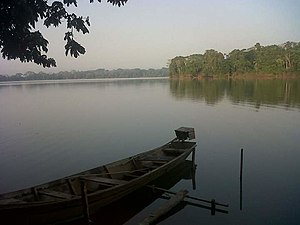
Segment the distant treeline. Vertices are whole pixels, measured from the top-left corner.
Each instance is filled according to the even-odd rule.
[[[238,74],[270,74],[293,73],[300,74],[300,42],[287,42],[281,45],[276,45],[262,46],[258,43],[254,46],[250,48],[241,50],[236,49],[227,54],[222,53],[214,50],[206,50],[204,54],[194,54],[186,57],[178,56],[172,59],[169,66],[169,74],[171,77],[188,76],[196,77],[199,76],[228,75],[230,76]]]
[[[5,75],[0,75],[0,81],[15,81],[38,80],[51,80],[74,79],[90,79],[113,78],[132,78],[155,77],[168,77],[168,68],[156,69],[142,69],[136,68],[138,69],[121,69],[111,70],[101,69],[86,71],[74,71],[68,72],[66,71],[57,73],[49,74],[42,72],[37,73],[31,72],[26,72],[25,74],[19,73],[11,76]]]

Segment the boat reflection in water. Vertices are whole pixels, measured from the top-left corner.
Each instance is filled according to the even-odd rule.
[[[154,191],[149,185],[153,185],[156,187],[160,187],[165,189],[169,189],[178,183],[181,179],[189,180],[193,180],[195,177],[195,166],[193,166],[193,161],[186,160],[180,164],[159,178],[154,181],[146,187],[144,187],[134,192],[120,200],[105,207],[103,207],[98,211],[92,214],[90,217],[92,224],[99,224],[121,225],[126,223],[130,224],[135,224],[141,221],[131,222],[130,219],[134,220],[133,216],[134,217],[138,214],[145,208],[162,196],[163,192],[161,191]],[[82,220],[78,220],[67,224],[72,225],[77,225],[86,224],[86,221]],[[185,206],[178,206],[182,208]]]

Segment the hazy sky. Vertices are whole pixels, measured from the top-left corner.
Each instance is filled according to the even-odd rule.
[[[76,34],[77,39],[86,49],[86,54],[76,59],[65,55],[63,38],[66,31],[65,24],[58,28],[46,28],[40,27],[44,35],[50,41],[48,56],[57,59],[57,68],[46,69],[31,63],[22,63],[18,60],[8,61],[0,58],[0,74],[13,74],[20,72],[33,71],[37,72],[42,71],[49,73],[68,70],[85,70],[101,68],[111,69],[124,68],[160,68],[166,65],[169,59],[179,55],[189,55],[195,53],[204,53],[208,48],[227,53],[236,48],[249,48],[259,41],[262,45],[279,44],[289,41],[300,41],[300,0],[212,0],[208,1],[200,0],[131,0],[123,7],[114,7],[107,3],[96,3],[90,4],[88,0],[78,0],[78,8],[70,7],[68,11],[74,11],[81,15],[90,17],[91,26],[89,35]]]

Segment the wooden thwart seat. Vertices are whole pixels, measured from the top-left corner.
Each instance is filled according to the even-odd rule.
[[[168,154],[173,154],[177,155],[181,154],[185,152],[185,150],[181,149],[170,148],[166,148],[162,150],[164,152]]]
[[[85,180],[94,182],[107,184],[118,185],[127,183],[128,181],[116,179],[107,178],[91,176],[92,177],[81,177],[82,180]]]
[[[148,157],[137,160],[140,161],[154,161],[167,162],[173,159],[175,157],[165,156],[160,156],[158,157]]]
[[[21,203],[25,203],[27,202],[14,198],[10,198],[8,199],[4,199],[0,200],[0,204],[6,204]]]
[[[38,193],[40,195],[46,195],[52,197],[63,199],[71,199],[77,196],[73,195],[67,193],[47,190],[39,190]]]
[[[152,170],[155,169],[156,169],[160,166],[156,164],[146,164],[144,165],[142,166],[144,167]]]
[[[141,177],[138,175],[133,174],[127,173],[129,174],[124,174],[124,177],[135,178]]]

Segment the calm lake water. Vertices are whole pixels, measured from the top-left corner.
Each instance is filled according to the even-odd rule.
[[[237,80],[170,81],[166,79],[131,79],[129,80],[101,80],[50,82],[16,82],[0,84],[0,193],[16,190],[75,173],[156,147],[175,137],[173,130],[181,126],[195,127],[196,133],[197,149],[196,158],[197,168],[196,175],[197,189],[193,190],[190,181],[181,181],[171,190],[189,189],[189,195],[210,199],[229,204],[229,214],[218,213],[212,217],[209,210],[189,206],[159,224],[265,224],[275,225],[300,224],[300,80]],[[243,201],[243,211],[240,210],[239,172],[240,148],[244,148]],[[135,224],[138,219],[164,201],[159,199],[126,224]]]

